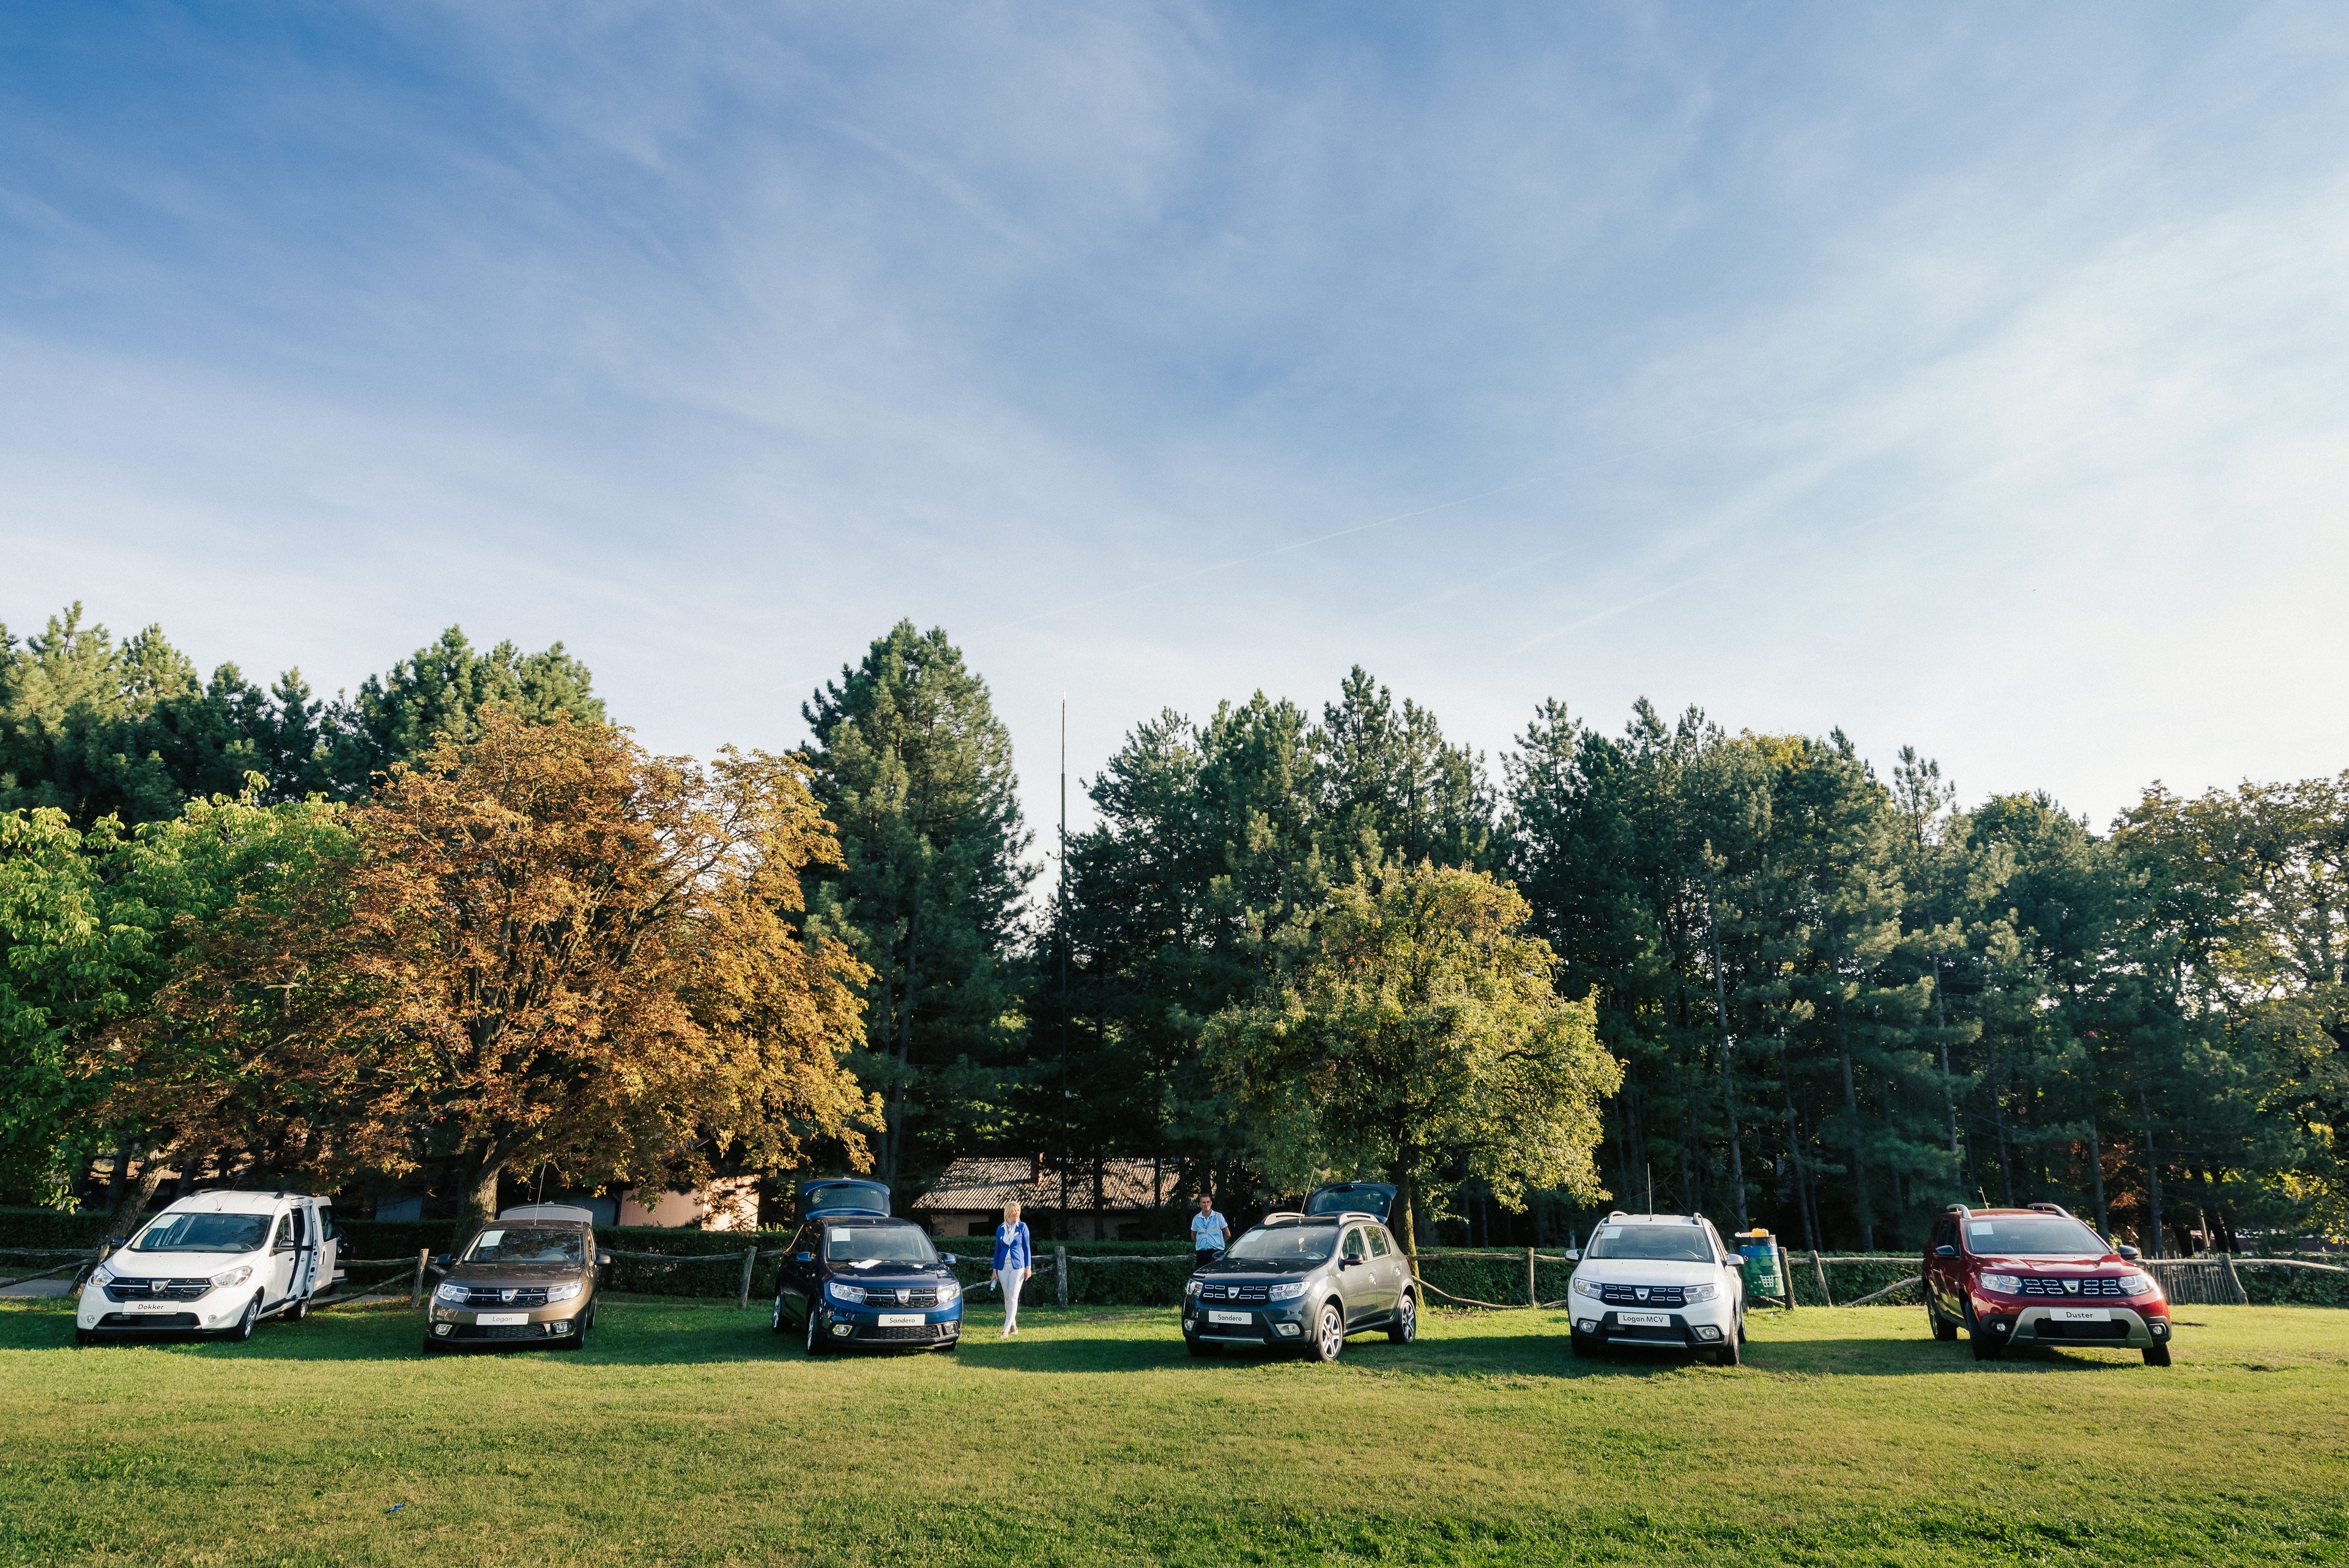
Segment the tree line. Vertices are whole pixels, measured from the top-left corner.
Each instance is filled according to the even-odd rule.
[[[485,1205],[500,1175],[555,1164],[573,1183],[818,1163],[874,1168],[909,1197],[961,1155],[1034,1151],[1081,1179],[1117,1157],[1165,1158],[1228,1195],[1293,1193],[1321,1175],[1388,1177],[1410,1190],[1404,1223],[1458,1241],[1526,1243],[1607,1202],[1693,1211],[1820,1247],[1912,1247],[1944,1202],[2055,1201],[2170,1253],[2236,1227],[2342,1229],[2349,1181],[2334,1136],[2349,1086],[2341,972],[2349,778],[2176,798],[2156,786],[2102,833],[2043,794],[1994,797],[1963,810],[1937,765],[1909,752],[1881,779],[1847,738],[1732,734],[1694,710],[1669,719],[1643,704],[1612,734],[1546,703],[1495,769],[1358,667],[1317,710],[1262,695],[1138,723],[1087,789],[1096,818],[1041,878],[992,696],[944,632],[895,625],[809,698],[803,747],[699,768],[634,748],[564,649],[478,655],[457,629],[330,703],[289,673],[264,693],[226,665],[204,682],[154,628],[117,645],[74,610],[21,645],[0,632],[0,1187],[57,1198],[109,1150],[393,1174],[431,1166]],[[618,1041],[595,997],[639,967],[639,1013],[669,1024]],[[520,923],[488,891],[525,885],[541,905]],[[479,910],[463,940],[417,909]]]

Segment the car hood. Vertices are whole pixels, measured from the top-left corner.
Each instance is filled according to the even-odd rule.
[[[518,1285],[551,1283],[579,1277],[585,1272],[583,1265],[544,1263],[457,1263],[448,1270],[444,1277],[450,1282],[467,1284]]]
[[[1195,1268],[1194,1275],[1202,1279],[1237,1283],[1275,1282],[1299,1278],[1326,1265],[1322,1264],[1301,1264],[1284,1268],[1254,1262],[1233,1263],[1219,1261]]]
[[[1577,1278],[1613,1284],[1681,1286],[1718,1281],[1726,1271],[1712,1264],[1662,1260],[1623,1259],[1585,1260],[1576,1270]]]
[[[869,1269],[837,1267],[828,1271],[828,1279],[870,1289],[895,1288],[927,1288],[953,1281],[956,1277],[951,1266],[896,1265],[885,1264]]]
[[[1992,1253],[1974,1254],[1975,1261],[1985,1266],[2005,1271],[2018,1271],[2052,1274],[2085,1274],[2092,1272],[2117,1267],[2135,1267],[2115,1254],[2099,1257],[2078,1256],[2058,1257],[2012,1256]]]
[[[111,1254],[103,1266],[118,1276],[139,1278],[206,1276],[240,1266],[258,1267],[268,1260],[268,1253],[231,1253],[182,1252],[132,1252],[126,1249]]]

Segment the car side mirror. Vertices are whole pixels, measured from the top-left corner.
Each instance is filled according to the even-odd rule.
[[[813,1261],[813,1253],[807,1252],[802,1252],[795,1254],[795,1262],[805,1263]]]
[[[432,1267],[445,1269],[450,1266],[451,1259],[450,1254],[445,1253],[433,1255]]]
[[[1568,1249],[1563,1255],[1569,1261],[1578,1263],[1582,1257],[1582,1252],[1578,1249]]]
[[[1957,1249],[1953,1245],[1944,1244],[1936,1247],[1933,1252],[1937,1257],[1945,1258],[1955,1258],[1958,1254]]]
[[[2134,1245],[2123,1244],[2117,1248],[2118,1255],[2126,1260],[2135,1262],[2142,1256],[2140,1250]]]
[[[611,1265],[615,1260],[613,1254],[606,1253],[599,1253],[596,1259],[598,1266]]]

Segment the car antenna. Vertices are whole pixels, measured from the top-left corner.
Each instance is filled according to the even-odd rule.
[[[1646,1190],[1647,1193],[1646,1212],[1651,1218],[1653,1214],[1653,1200],[1652,1162],[1648,1162],[1646,1166],[1647,1180]]]

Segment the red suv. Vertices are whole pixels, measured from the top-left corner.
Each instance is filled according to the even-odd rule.
[[[1976,1360],[1996,1360],[2012,1346],[2084,1344],[2140,1348],[2147,1365],[2169,1366],[2171,1325],[2161,1287],[2148,1273],[2133,1265],[2139,1254],[2135,1247],[2114,1248],[2061,1207],[2037,1202],[2023,1209],[1971,1209],[1952,1204],[1937,1223],[1924,1253],[1921,1271],[1930,1323],[1937,1340],[1955,1340],[1960,1325],[1966,1327]]]

